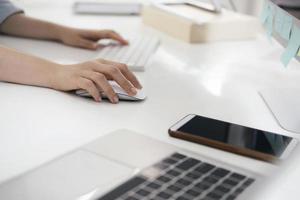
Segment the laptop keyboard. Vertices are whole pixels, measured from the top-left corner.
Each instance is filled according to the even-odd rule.
[[[130,40],[130,44],[127,46],[115,45],[110,45],[102,49],[97,57],[101,58],[127,64],[131,70],[140,71],[144,71],[144,68],[152,54],[154,53],[157,48],[159,44],[159,42],[158,38],[154,37],[144,36],[136,36],[134,39]]]
[[[247,176],[224,168],[218,167],[210,163],[205,162],[177,153],[175,153],[149,168],[146,169],[105,195],[96,200],[139,200],[143,199],[148,200],[165,200],[167,199],[174,200],[231,200],[235,199],[250,185],[255,181],[253,178]]]

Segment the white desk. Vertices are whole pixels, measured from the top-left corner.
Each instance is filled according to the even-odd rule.
[[[112,28],[127,34],[149,32],[157,33],[161,38],[162,44],[151,63],[150,62],[145,73],[136,73],[146,88],[148,97],[146,101],[138,103],[120,102],[117,106],[106,102],[99,103],[73,95],[48,89],[4,83],[0,83],[0,182],[4,181],[40,165],[52,159],[113,130],[124,128],[131,129],[144,134],[221,160],[234,165],[243,165],[243,167],[263,173],[271,172],[274,167],[269,164],[207,147],[186,142],[168,137],[167,130],[170,126],[188,113],[193,113],[290,135],[294,135],[281,129],[258,94],[257,90],[270,87],[300,87],[300,64],[293,60],[287,71],[280,63],[279,59],[283,49],[273,41],[273,45],[263,36],[256,40],[229,42],[220,42],[205,44],[191,45],[181,42],[143,26],[139,18],[131,17],[73,16],[69,4],[58,7],[50,4],[46,6],[41,4],[36,6],[32,5],[25,8],[30,15],[74,26],[88,28]],[[96,52],[68,47],[55,43],[0,36],[0,44],[5,45],[43,57],[65,63],[78,62],[98,57]]]

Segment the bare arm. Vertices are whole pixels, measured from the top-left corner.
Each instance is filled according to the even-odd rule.
[[[23,84],[40,86],[47,87],[53,87],[53,76],[57,66],[56,64],[33,56],[26,55],[8,48],[0,46],[0,81],[4,81]]]
[[[90,30],[74,28],[69,27],[37,19],[27,16],[23,13],[10,16],[0,27],[1,32],[10,35],[40,39],[55,40],[63,43],[67,45],[73,46],[95,50],[98,46],[97,41],[106,38],[113,39],[125,45],[127,44],[127,41],[124,39],[117,33],[111,30]]]
[[[22,13],[21,13],[10,16],[1,26],[1,32],[11,35],[25,37],[35,38],[39,39],[60,40],[60,35],[59,37],[60,32],[64,27],[53,23],[44,21],[29,17]]]

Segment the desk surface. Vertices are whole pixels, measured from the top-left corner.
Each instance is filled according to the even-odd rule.
[[[60,92],[49,89],[4,83],[0,83],[0,123],[0,182],[4,181],[40,165],[52,159],[111,131],[122,128],[131,129],[154,138],[213,157],[225,162],[259,172],[266,173],[275,167],[269,164],[207,147],[186,142],[171,138],[167,135],[167,129],[174,123],[187,114],[192,113],[228,121],[284,134],[296,136],[281,129],[256,91],[264,88],[283,87],[300,87],[300,66],[296,61],[292,61],[288,69],[284,68],[279,61],[283,48],[275,42],[271,43],[263,36],[253,40],[190,45],[169,37],[143,25],[139,17],[77,16],[72,14],[70,5],[65,5],[58,7],[52,4],[47,6],[40,4],[25,7],[26,12],[30,15],[77,27],[92,28],[112,28],[126,35],[147,33],[156,34],[161,38],[162,44],[144,73],[136,73],[143,83],[148,95],[148,100],[139,103],[121,102],[116,105],[105,102],[99,103],[67,93]],[[72,63],[97,58],[97,52],[67,47],[57,43],[9,37],[0,35],[0,44],[62,63]]]

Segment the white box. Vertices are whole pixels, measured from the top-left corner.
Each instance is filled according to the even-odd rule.
[[[263,29],[258,18],[234,12],[223,8],[221,13],[217,13],[200,8],[199,5],[192,5],[191,3],[182,3],[160,3],[148,5],[143,8],[142,19],[144,23],[153,27],[172,36],[187,42],[192,43],[205,42],[223,40],[231,40],[246,39],[256,37],[258,33]]]

